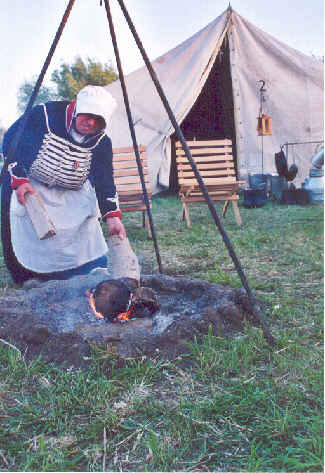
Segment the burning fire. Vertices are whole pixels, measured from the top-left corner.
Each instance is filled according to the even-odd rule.
[[[131,305],[129,309],[125,312],[123,312],[117,315],[114,321],[119,321],[124,322],[130,320],[131,315],[133,311],[133,305]]]
[[[113,319],[113,322],[117,322],[117,321],[121,322],[125,322],[130,320],[132,313],[134,309],[134,304],[132,303],[127,311],[119,314]],[[96,317],[100,319],[104,319],[104,315],[100,312],[96,310],[95,302],[93,293],[90,291],[86,291],[86,295],[88,296],[90,305],[91,308]]]
[[[86,294],[87,294],[89,298],[89,302],[92,310],[93,312],[98,318],[103,319],[105,319],[104,318],[103,314],[97,311],[95,306],[94,295],[89,291],[88,290]]]

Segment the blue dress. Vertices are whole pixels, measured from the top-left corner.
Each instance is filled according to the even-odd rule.
[[[106,257],[107,247],[100,227],[99,216],[121,216],[113,177],[111,140],[102,132],[88,137],[84,143],[76,143],[70,135],[72,102],[50,102],[45,105],[33,108],[15,155],[16,166],[12,170],[12,179],[29,179],[32,186],[38,191],[47,210],[57,230],[57,235],[48,240],[41,241],[37,239],[29,218],[24,207],[18,203],[9,174],[5,177],[2,188],[1,222],[2,238],[5,262],[15,282],[21,282],[32,277],[44,279],[65,279],[76,274],[85,274],[95,267],[106,266]],[[4,156],[8,154],[10,145],[19,125],[19,119],[7,131],[3,141]],[[82,178],[77,187],[73,184],[78,173]],[[85,156],[87,161],[84,173],[81,172]]]

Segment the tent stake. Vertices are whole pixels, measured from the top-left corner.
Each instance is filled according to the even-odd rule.
[[[258,306],[257,301],[251,289],[238,258],[227,234],[219,218],[212,200],[204,183],[195,162],[192,157],[188,146],[165,94],[161,86],[157,76],[152,66],[140,39],[136,31],[132,21],[124,4],[123,0],[117,0],[130,29],[154,84],[177,135],[182,144],[185,153],[189,161],[207,203],[216,225],[219,230],[230,255],[247,294],[254,317],[260,324],[265,337],[269,344],[273,345],[275,340],[270,331],[270,330],[263,317]],[[108,0],[105,0],[106,5]]]
[[[159,271],[161,273],[163,272],[160,254],[158,246],[156,232],[154,226],[149,200],[145,184],[143,169],[140,156],[133,122],[130,107],[123,71],[120,58],[114,26],[109,4],[109,0],[104,0],[108,20],[110,29],[110,32],[114,49],[119,75],[119,77],[122,89],[125,107],[126,111],[136,159],[138,170],[143,192],[144,201],[149,219],[149,223],[155,250]]]

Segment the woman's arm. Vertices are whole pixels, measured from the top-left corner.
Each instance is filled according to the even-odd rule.
[[[105,137],[100,144],[97,149],[94,150],[93,161],[92,161],[90,177],[94,184],[95,189],[98,202],[102,217],[105,219],[107,217],[117,217],[121,219],[122,215],[119,206],[119,202],[113,175],[112,157],[113,157],[111,140],[107,137]]]

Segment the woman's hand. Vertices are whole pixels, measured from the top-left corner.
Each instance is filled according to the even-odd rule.
[[[16,190],[17,198],[19,202],[21,205],[25,205],[25,194],[29,192],[35,194],[37,194],[37,191],[28,183],[23,183],[25,184],[21,184]]]
[[[126,238],[126,231],[119,217],[106,217],[106,222],[109,228],[109,234],[110,236],[115,235],[122,239]]]

